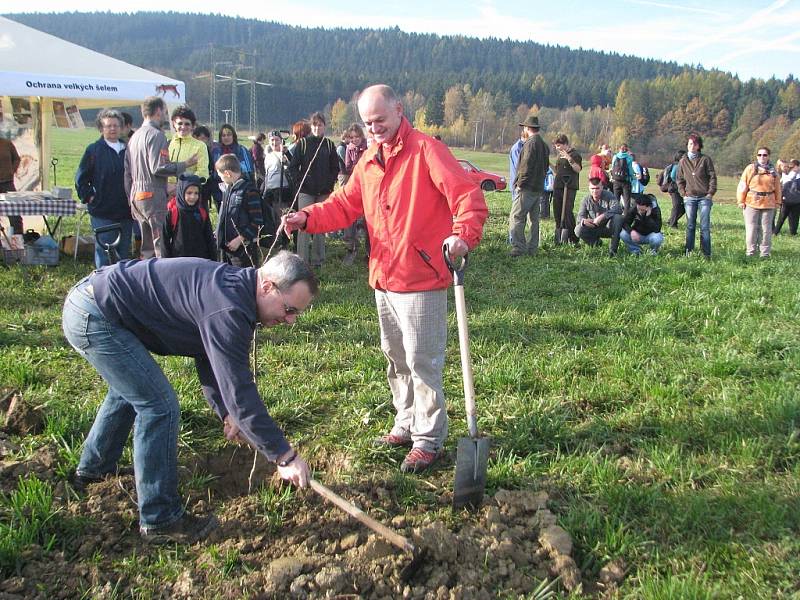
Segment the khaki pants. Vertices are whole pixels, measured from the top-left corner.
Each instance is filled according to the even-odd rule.
[[[743,212],[746,235],[746,253],[749,257],[755,255],[757,249],[760,249],[760,256],[765,257],[770,255],[772,238],[772,225],[775,213],[775,209],[758,209],[746,206]]]
[[[321,266],[325,259],[325,238],[324,234],[309,234],[299,230],[297,241],[297,254],[307,262],[313,266]],[[323,195],[315,196],[303,193],[300,193],[298,197],[298,210],[302,209],[315,203],[324,201],[329,195]],[[309,257],[309,241],[311,245],[311,254]]]
[[[410,434],[414,446],[429,452],[435,452],[442,448],[447,436],[448,425],[443,386],[443,371],[447,332],[447,290],[438,290],[422,292],[398,293],[375,290],[375,295],[381,335],[381,348],[388,361],[387,375],[396,413],[392,434],[405,437]]]
[[[141,229],[142,241],[140,255],[144,259],[163,256],[164,250],[162,239],[163,228],[166,220],[167,213],[165,209],[167,202],[157,203],[153,200],[134,200],[131,204],[131,213],[133,217],[139,224]],[[164,210],[156,210],[156,205],[164,207]]]
[[[540,214],[542,193],[521,189],[516,190],[509,219],[509,232],[511,244],[516,252],[532,254],[538,250],[539,244]],[[530,227],[527,242],[525,234],[526,221],[529,221]]]

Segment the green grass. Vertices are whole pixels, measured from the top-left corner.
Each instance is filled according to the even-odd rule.
[[[800,383],[800,286],[796,277],[800,240],[783,235],[775,239],[772,260],[745,260],[741,212],[729,204],[715,205],[712,215],[713,261],[682,257],[683,230],[668,230],[661,256],[606,258],[599,249],[552,247],[552,221],[543,221],[541,253],[535,258],[507,258],[506,231],[510,193],[487,193],[490,210],[484,240],[471,258],[466,283],[479,427],[493,438],[494,449],[489,468],[489,488],[542,488],[551,491],[554,511],[575,540],[575,559],[591,577],[609,560],[622,556],[632,568],[620,591],[621,598],[796,598],[800,592],[800,404],[796,392]],[[276,328],[260,334],[259,387],[270,410],[313,463],[345,457],[348,468],[337,471],[343,480],[361,481],[373,476],[393,481],[399,507],[426,506],[436,513],[438,492],[452,484],[450,471],[423,478],[398,475],[398,454],[374,450],[370,440],[389,426],[392,416],[371,291],[367,288],[364,265],[341,267],[342,246],[329,241],[330,259],[321,272],[322,292],[313,309],[292,328]],[[66,473],[105,393],[101,378],[66,345],[60,333],[60,304],[72,284],[92,266],[65,260],[59,267],[0,270],[0,382],[21,386],[26,397],[46,408],[46,434],[23,441],[22,455],[44,444],[55,444]],[[221,444],[221,428],[203,400],[190,362],[181,358],[158,359],[177,389],[183,407],[180,455],[207,452]],[[450,420],[450,444],[466,434],[455,322],[451,314],[445,382]],[[181,571],[180,555],[120,558],[120,568],[151,583]],[[272,524],[293,504],[290,498],[261,490],[259,514]],[[505,173],[505,155],[470,156],[480,167]],[[224,552],[213,558],[214,568],[237,572],[238,556]],[[186,482],[202,488],[204,479]]]

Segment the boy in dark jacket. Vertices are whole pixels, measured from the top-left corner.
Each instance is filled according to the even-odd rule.
[[[120,259],[129,259],[133,222],[124,183],[124,166],[125,145],[119,138],[124,122],[122,115],[114,110],[104,110],[98,115],[97,126],[103,136],[86,148],[75,175],[75,186],[78,196],[87,207],[93,229],[118,223],[120,239],[116,249]],[[95,264],[97,268],[108,264],[108,256],[96,240],[95,247]],[[110,231],[99,235],[101,241],[112,244],[118,235],[116,231]]]
[[[168,213],[163,230],[165,257],[190,257],[205,258],[211,260],[217,260],[217,250],[208,213],[201,203],[202,180],[194,175],[181,175],[177,183],[176,196],[170,199],[167,208]]]
[[[227,185],[222,200],[217,228],[217,244],[221,252],[221,261],[239,267],[258,267],[260,261],[258,245],[252,242],[258,238],[260,229],[264,226],[260,192],[255,183],[248,179],[243,178],[240,163],[237,157],[231,153],[220,157],[215,164],[218,176]]]
[[[620,234],[620,238],[632,254],[639,256],[642,251],[642,245],[649,245],[651,254],[656,255],[665,238],[661,232],[662,220],[660,209],[654,197],[649,194],[643,194],[636,197],[634,206],[626,213],[623,222],[623,229]]]

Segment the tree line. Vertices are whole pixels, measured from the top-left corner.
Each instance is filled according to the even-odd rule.
[[[537,114],[549,134],[565,133],[582,152],[593,152],[600,142],[629,143],[645,163],[657,166],[668,161],[675,149],[683,147],[688,131],[699,131],[706,139],[706,149],[722,172],[737,172],[751,159],[756,145],[767,145],[781,158],[800,157],[800,89],[794,78],[744,81],[725,72],[618,54],[494,38],[484,39],[386,30],[309,28],[225,16],[150,12],[128,14],[71,12],[58,14],[17,14],[10,18],[90,48],[185,81],[189,100],[201,120],[208,121],[211,71],[230,76],[239,64],[238,77],[272,83],[255,91],[258,128],[282,127],[323,107],[332,120],[330,131],[339,131],[357,119],[353,94],[372,82],[388,82],[403,96],[406,115],[422,130],[441,135],[448,144],[504,151],[517,138],[519,122],[528,114]],[[237,111],[245,124],[250,110],[249,88],[242,86],[237,89]],[[219,82],[216,91],[220,109],[231,105],[231,84]]]

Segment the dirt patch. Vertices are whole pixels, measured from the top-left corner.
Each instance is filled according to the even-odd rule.
[[[191,511],[214,510],[222,523],[209,540],[186,550],[181,562],[183,570],[162,582],[153,597],[174,598],[247,598],[484,599],[530,594],[544,580],[560,579],[555,586],[563,592],[617,585],[624,574],[624,565],[615,565],[604,572],[604,582],[586,581],[572,557],[572,541],[567,532],[556,525],[556,517],[547,507],[549,499],[545,492],[500,490],[475,513],[452,513],[442,505],[449,503],[449,494],[442,494],[438,504],[403,509],[399,498],[408,490],[396,489],[394,480],[373,479],[346,486],[328,482],[334,490],[426,551],[426,557],[413,580],[404,580],[400,575],[411,558],[307,489],[287,494],[277,487],[246,495],[253,454],[241,448],[230,448],[216,454],[197,458],[181,468],[181,482],[204,482],[186,490]],[[88,496],[76,500],[62,482],[58,483],[59,501],[67,513],[84,523],[81,533],[58,550],[27,549],[22,569],[0,583],[0,598],[126,597],[153,586],[137,569],[121,569],[119,565],[134,560],[144,564],[159,551],[142,544],[138,532],[133,476],[112,477],[90,487]],[[269,481],[274,469],[259,459],[255,481]]]
[[[11,388],[3,388],[0,392],[0,413],[2,417],[3,429],[10,434],[19,435],[31,435],[40,433],[44,428],[44,419],[41,409],[25,401],[19,391]]]

